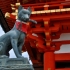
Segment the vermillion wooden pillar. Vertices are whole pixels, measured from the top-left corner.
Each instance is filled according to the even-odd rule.
[[[54,52],[45,52],[44,55],[44,70],[55,70],[55,56]]]
[[[44,19],[45,32],[46,42],[46,49],[49,51],[45,51],[44,54],[44,70],[55,70],[55,56],[54,58],[55,54],[54,56],[54,50],[52,50],[50,49],[54,47],[51,47],[51,40],[52,42],[51,37],[51,31],[53,31],[49,29],[51,29],[50,25],[50,21],[46,19]]]
[[[52,47],[51,45],[52,41],[51,36],[52,32],[56,32],[60,29],[54,25],[53,28],[50,26],[51,22],[50,24],[50,19],[44,19],[44,25],[45,31],[44,30],[45,34],[46,39],[45,37],[46,41],[46,47],[45,45],[46,51],[44,53],[44,70],[55,70],[55,54],[54,53],[55,49],[54,44]]]

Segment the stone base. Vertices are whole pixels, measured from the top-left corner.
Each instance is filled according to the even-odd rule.
[[[30,66],[28,59],[27,58],[21,59],[23,58],[0,58],[0,70],[34,70],[32,66],[31,64]]]

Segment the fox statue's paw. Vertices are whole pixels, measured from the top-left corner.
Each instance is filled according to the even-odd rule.
[[[25,58],[21,55],[18,55],[17,58],[23,58],[23,59]]]
[[[28,58],[22,57],[24,56],[19,55],[18,58],[20,58],[24,60],[24,63],[29,64],[29,62]]]

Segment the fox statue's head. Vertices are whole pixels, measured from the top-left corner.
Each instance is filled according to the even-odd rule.
[[[18,20],[25,22],[28,22],[31,14],[31,8],[29,7],[26,9],[25,9],[20,5],[18,9]]]

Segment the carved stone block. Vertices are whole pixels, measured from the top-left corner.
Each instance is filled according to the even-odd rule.
[[[30,66],[28,59],[27,58],[21,59],[23,58],[0,58],[0,70],[34,70],[32,66],[31,64]]]

